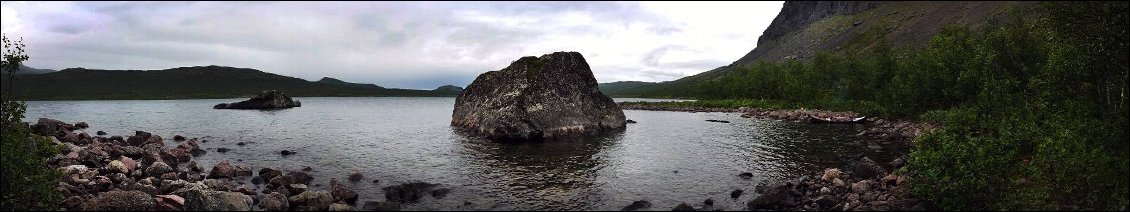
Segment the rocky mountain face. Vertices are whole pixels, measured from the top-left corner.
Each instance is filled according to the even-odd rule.
[[[581,54],[576,52],[557,52],[539,57],[528,56],[520,58],[502,70],[486,72],[478,76],[456,99],[451,124],[455,127],[475,135],[496,139],[534,140],[596,133],[608,129],[622,128],[627,124],[622,109],[612,99],[600,92],[597,83],[589,66]]]
[[[678,97],[680,89],[669,89],[723,77],[736,68],[753,64],[760,61],[771,62],[780,62],[790,60],[807,60],[819,52],[826,52],[836,54],[858,54],[884,44],[896,49],[911,49],[922,48],[929,44],[932,37],[946,27],[967,27],[975,29],[1003,19],[1003,14],[1015,6],[1032,2],[978,1],[893,1],[889,2],[859,1],[844,2],[834,1],[789,1],[784,3],[782,9],[778,15],[757,40],[757,46],[745,55],[728,65],[673,81],[609,92],[612,96],[648,96],[646,95],[631,95],[642,90],[661,91]]]
[[[880,1],[789,1],[784,3],[782,9],[769,26],[758,39],[758,46],[766,42],[766,41],[775,40],[789,33],[803,28],[809,25],[809,24],[834,15],[849,15],[874,8],[883,3]]]
[[[950,26],[965,27],[979,27],[1018,2],[882,2],[860,1],[843,2],[829,1],[791,1],[785,3],[782,10],[758,40],[758,46],[731,65],[748,65],[760,60],[773,61],[807,58],[820,51],[838,51],[842,53],[852,53],[870,48],[879,43],[885,41],[895,47],[924,47],[941,28]]]

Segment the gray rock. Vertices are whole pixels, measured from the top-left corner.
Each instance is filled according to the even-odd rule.
[[[258,172],[258,176],[262,178],[262,180],[269,180],[277,176],[281,176],[283,173],[281,171],[269,168],[261,168]]]
[[[125,146],[120,148],[122,155],[133,159],[140,159],[144,157],[145,152],[142,148],[135,146]]]
[[[75,195],[77,196],[70,196],[65,199],[64,200],[61,204],[61,206],[65,209],[69,211],[77,211],[82,210],[81,205],[82,207],[82,203],[85,201],[82,197]]]
[[[313,210],[317,210],[321,211],[328,210],[329,206],[334,202],[334,198],[329,192],[323,191],[307,191],[300,194],[293,196],[289,198],[289,202],[291,206],[307,206]]]
[[[61,121],[47,118],[39,118],[36,125],[32,125],[32,131],[36,134],[44,136],[56,136],[61,126],[67,124]]]
[[[335,179],[331,179],[330,183],[331,189],[331,193],[334,198],[334,202],[339,202],[343,201],[347,203],[352,204],[356,203],[358,196],[358,194],[348,187],[338,182],[335,177]]]
[[[299,194],[304,192],[307,191],[308,187],[307,185],[303,184],[289,184],[287,187],[290,192],[290,193]]]
[[[290,171],[286,174],[291,177],[295,180],[294,183],[306,184],[310,184],[313,179],[310,175],[304,172],[296,172]]]
[[[831,208],[841,202],[841,199],[833,195],[827,195],[819,197],[818,198],[814,200],[814,202],[823,208]]]
[[[596,133],[605,130],[622,128],[626,126],[625,116],[619,105],[599,91],[597,83],[586,61],[580,53],[572,52],[558,52],[538,57],[529,56],[521,58],[502,70],[486,72],[480,75],[457,97],[452,117],[451,125],[468,133],[494,139],[508,139],[527,140]]]
[[[118,189],[125,191],[140,191],[150,195],[157,195],[161,193],[155,186],[151,185],[144,185],[139,183],[135,183],[123,182],[118,185]]]
[[[262,209],[268,211],[285,211],[290,209],[289,201],[286,196],[277,192],[272,192],[260,201],[258,206]]]
[[[292,99],[284,93],[274,90],[265,90],[256,96],[248,100],[232,103],[222,103],[214,106],[214,109],[277,109],[297,107],[301,107],[301,102]]]
[[[903,155],[894,159],[890,162],[887,164],[893,169],[897,169],[905,165],[907,157],[906,155]]]
[[[344,204],[336,203],[334,203],[330,205],[328,210],[331,211],[353,211],[353,209],[351,206]]]
[[[228,162],[227,160],[223,160],[213,167],[206,178],[230,178],[236,176],[236,167]]]
[[[826,182],[831,182],[835,179],[838,179],[839,177],[842,173],[839,169],[833,168],[828,168],[824,170],[824,173],[820,179]]]
[[[857,177],[865,179],[875,178],[886,171],[875,162],[869,158],[863,155],[858,161],[853,164],[853,174]]]
[[[146,168],[145,173],[149,176],[156,176],[158,177],[166,173],[173,172],[173,168],[166,164],[162,162],[154,162]]]
[[[90,199],[83,203],[82,208],[87,211],[151,211],[155,209],[156,204],[154,200],[150,195],[140,191],[108,191],[99,194],[96,198]]]
[[[113,160],[115,161],[111,161],[108,165],[107,170],[114,172],[121,173],[129,173],[129,170],[123,162],[119,160]]]
[[[852,192],[860,194],[870,191],[870,187],[873,181],[869,180],[862,180],[860,181],[852,184],[851,187]]]
[[[252,210],[253,202],[252,198],[241,193],[235,192],[213,191],[195,190],[191,190],[184,193],[185,204],[183,209],[190,211],[248,211]]]
[[[60,168],[64,174],[64,175],[79,174],[84,173],[88,171],[88,167],[84,165],[71,165],[64,167]]]

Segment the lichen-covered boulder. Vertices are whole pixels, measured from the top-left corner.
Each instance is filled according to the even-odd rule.
[[[88,211],[151,211],[155,209],[156,203],[150,195],[144,192],[138,191],[108,191],[100,194],[96,197],[89,200],[82,204],[82,209]]]
[[[576,52],[558,52],[538,57],[529,56],[518,59],[502,70],[486,72],[480,75],[457,97],[450,125],[474,135],[495,139],[535,140],[539,139],[590,134],[610,129],[623,128],[626,124],[626,119],[619,105],[601,92],[589,66],[581,54]]]
[[[185,200],[184,209],[190,211],[252,211],[253,198],[238,192],[213,191],[191,190],[185,193],[184,200]]]

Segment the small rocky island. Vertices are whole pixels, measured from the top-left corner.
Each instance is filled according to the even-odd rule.
[[[473,134],[493,139],[537,140],[541,139],[589,134],[611,129],[626,127],[626,120],[622,110],[613,100],[599,91],[597,82],[589,66],[581,54],[576,52],[557,52],[539,57],[528,56],[520,58],[502,70],[486,72],[480,75],[457,97],[451,121],[452,126]]]
[[[301,102],[292,99],[284,93],[273,90],[266,90],[257,95],[257,96],[245,101],[230,103],[223,103],[215,105],[213,109],[280,109],[296,107],[301,107]]]

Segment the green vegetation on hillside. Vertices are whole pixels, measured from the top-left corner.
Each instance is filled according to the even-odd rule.
[[[255,95],[264,90],[278,90],[292,96],[300,97],[309,96],[344,97],[357,96],[455,96],[459,93],[424,90],[392,89],[370,84],[350,83],[330,78],[325,78],[316,82],[264,72],[253,69],[212,66],[197,66],[160,70],[138,71],[116,71],[73,68],[45,74],[19,75],[13,87],[15,97],[28,100],[97,100],[120,99],[195,99],[247,97]],[[4,86],[4,95],[9,95],[9,88]]]
[[[605,83],[600,83],[598,84],[600,92],[607,94],[618,93],[622,93],[628,91],[639,89],[643,87],[659,84],[652,82],[628,81],[617,81],[619,82]]]
[[[861,54],[818,53],[808,60],[792,60],[778,63],[762,62],[742,67],[713,78],[685,80],[660,86],[649,86],[629,92],[630,96],[659,97],[696,97],[704,101],[689,103],[661,103],[736,107],[745,106],[768,106],[772,108],[806,107],[839,110],[853,110],[864,114],[908,118],[942,124],[944,128],[916,139],[917,145],[907,166],[900,172],[914,176],[911,193],[930,199],[946,210],[1115,210],[1127,205],[1130,189],[1130,143],[1127,102],[1129,45],[1127,2],[1045,2],[1013,8],[1012,12],[980,28],[948,27],[940,31],[924,49],[893,48],[881,41]]]

